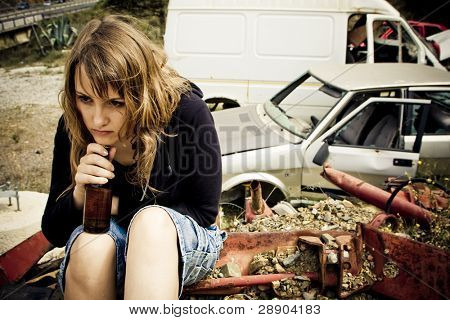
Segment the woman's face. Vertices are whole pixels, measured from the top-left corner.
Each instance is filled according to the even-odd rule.
[[[103,145],[115,145],[119,140],[119,131],[126,120],[125,117],[125,106],[124,99],[108,85],[108,96],[105,100],[95,95],[90,82],[83,65],[81,65],[75,75],[76,107],[81,114],[85,125],[93,137],[96,143]]]

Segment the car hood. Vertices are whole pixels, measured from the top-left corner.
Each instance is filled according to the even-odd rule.
[[[291,134],[284,130],[269,118],[265,113],[262,105],[257,105],[253,106],[241,107],[214,112],[212,112],[219,138],[222,155],[259,149],[282,145],[290,143],[300,143],[302,139]]]

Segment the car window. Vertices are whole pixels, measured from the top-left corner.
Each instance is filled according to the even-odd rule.
[[[278,93],[268,102],[264,104],[265,111],[279,126],[303,138],[309,136],[313,129],[343,96],[343,91],[336,88],[333,88],[316,78],[308,74],[306,74],[293,82]]]
[[[353,63],[361,63],[366,62],[367,56],[367,43],[366,20],[366,14],[355,14],[350,16],[348,20],[347,37],[347,42],[346,63],[350,64]]]
[[[401,62],[416,63],[418,62],[418,52],[419,50],[417,45],[399,21],[379,20],[374,20],[373,24],[374,36],[374,62],[392,62],[397,63]]]
[[[430,99],[431,103],[429,106],[429,112],[425,128],[424,135],[450,135],[450,91],[437,91],[435,92],[415,92],[410,94],[412,97],[417,98]],[[426,106],[413,105],[406,108],[405,121],[402,130],[405,135],[416,135],[418,130],[421,116]]]
[[[341,128],[336,132],[333,145],[358,146],[370,148],[385,149],[402,149],[400,137],[400,125],[402,105],[397,103],[383,102],[377,102],[368,105],[356,115],[352,118]]]
[[[341,112],[339,113],[334,121],[332,121],[328,127],[328,129],[332,127],[352,111],[356,109],[360,105],[370,98],[377,97],[381,97],[400,98],[401,94],[400,90],[381,90],[379,91],[370,91],[355,93],[352,98],[347,104]]]

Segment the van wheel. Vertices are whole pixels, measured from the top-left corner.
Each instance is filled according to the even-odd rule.
[[[206,102],[211,112],[229,109],[232,108],[240,107],[240,105],[235,101],[229,99],[219,98],[210,98],[212,99],[208,99],[204,102]]]

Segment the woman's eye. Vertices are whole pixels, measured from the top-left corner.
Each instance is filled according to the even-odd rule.
[[[83,103],[87,103],[91,102],[91,99],[89,97],[85,96],[78,96],[79,100]]]
[[[122,101],[117,100],[113,100],[110,102],[112,106],[116,107],[120,107],[124,106],[124,102]]]

